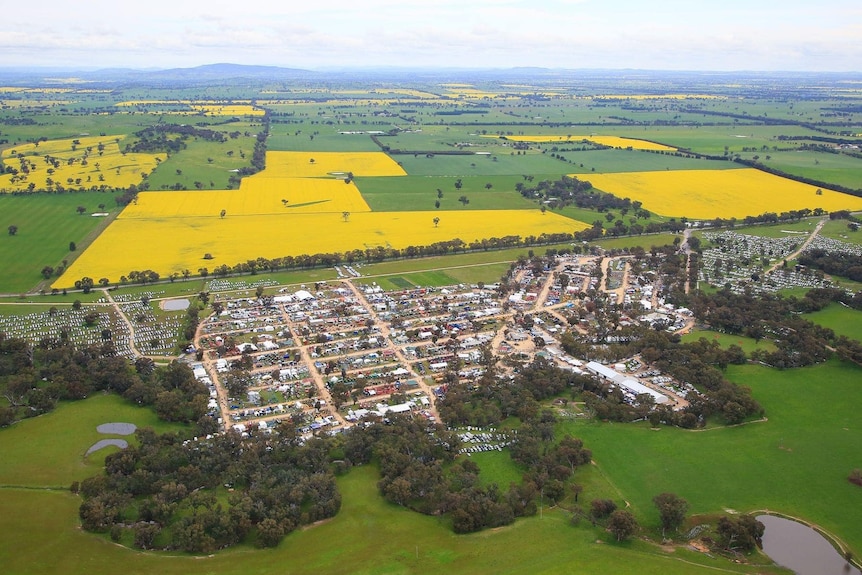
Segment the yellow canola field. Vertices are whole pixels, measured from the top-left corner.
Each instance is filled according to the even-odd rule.
[[[516,136],[506,136],[507,140],[517,141],[543,143],[554,142],[579,142],[586,140],[602,145],[618,148],[626,148],[630,147],[637,150],[662,151],[676,151],[676,148],[648,141],[638,139],[615,136],[600,136],[592,135],[588,136],[576,135],[518,135]]]
[[[402,176],[407,174],[402,167],[383,152],[266,152],[266,171],[251,177],[290,178],[303,178],[326,177],[351,173],[356,177],[365,176]]]
[[[0,174],[0,192],[25,191],[34,183],[34,190],[54,189],[58,184],[67,189],[91,189],[103,186],[114,188],[126,188],[133,184],[140,184],[144,174],[149,174],[167,157],[163,154],[121,153],[120,144],[125,136],[106,136],[43,141],[37,144],[24,144],[3,150],[0,154],[5,164],[19,170],[19,174]],[[57,167],[44,161],[46,155],[58,161]],[[29,173],[24,172],[21,161],[17,156],[22,154]]]
[[[816,187],[776,176],[755,169],[747,168],[723,170],[693,170],[589,174],[588,179],[594,187],[617,196],[641,201],[645,209],[666,216],[683,216],[696,219],[737,218],[769,212],[779,213],[791,210],[822,208],[827,211],[846,209],[862,211],[862,198],[824,189],[819,196]]]
[[[53,287],[70,287],[75,280],[86,276],[97,280],[104,277],[113,282],[133,270],[153,269],[164,276],[187,269],[196,274],[203,266],[211,271],[222,264],[230,266],[259,257],[272,258],[294,255],[342,252],[355,249],[363,250],[387,245],[397,249],[459,238],[467,243],[484,238],[518,235],[522,236],[566,232],[571,233],[586,228],[585,224],[551,213],[543,214],[539,211],[503,210],[499,211],[368,212],[352,213],[347,221],[338,213],[291,214],[243,216],[229,214],[225,217],[154,218],[150,219],[118,218],[70,267]],[[203,260],[205,253],[210,253],[214,259]],[[435,228],[434,217],[439,218],[439,225]]]
[[[307,213],[336,213],[340,216],[345,211],[354,213],[371,211],[353,182],[346,184],[342,180],[328,179],[254,177],[243,179],[239,190],[167,191],[139,193],[137,202],[128,206],[120,215],[118,219],[153,220],[165,220],[181,218],[220,218],[220,211],[225,210],[226,218],[253,216],[280,216]]]

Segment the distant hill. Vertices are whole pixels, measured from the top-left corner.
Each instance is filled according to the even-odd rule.
[[[144,70],[120,68],[78,70],[74,69],[40,68],[0,68],[0,81],[8,85],[56,85],[59,78],[74,78],[79,81],[118,85],[182,86],[225,84],[250,81],[257,83],[269,81],[279,81],[320,78],[320,73],[308,70],[270,66],[254,66],[225,63],[218,63],[189,68],[155,69]]]

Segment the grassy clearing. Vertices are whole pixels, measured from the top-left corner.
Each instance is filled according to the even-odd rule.
[[[836,334],[843,335],[858,341],[862,341],[862,311],[851,309],[843,306],[837,303],[833,303],[821,310],[807,315],[804,317],[817,324],[833,330]]]
[[[779,371],[753,365],[728,367],[727,378],[752,388],[754,397],[764,406],[769,421],[699,432],[668,428],[652,431],[647,424],[624,425],[566,420],[560,429],[582,438],[612,483],[619,488],[643,523],[658,523],[650,498],[663,491],[672,491],[689,500],[692,514],[716,513],[728,508],[743,511],[768,509],[802,517],[843,538],[857,553],[862,547],[862,524],[858,520],[858,509],[862,508],[862,491],[845,480],[850,470],[859,466],[858,456],[862,439],[857,411],[862,395],[858,384],[862,368],[834,361],[816,367]]]
[[[496,484],[503,491],[508,490],[510,484],[515,483],[520,483],[525,469],[513,462],[510,456],[508,449],[499,452],[495,451],[474,453],[470,455],[470,459],[480,467],[479,480],[484,485]]]
[[[140,427],[150,426],[161,432],[177,428],[158,420],[153,410],[139,408],[115,395],[98,394],[84,401],[61,404],[55,411],[36,418],[25,420],[8,429],[0,431],[0,443],[4,455],[0,460],[0,485],[39,487],[55,486],[68,487],[72,481],[81,480],[99,472],[104,462],[104,457],[112,448],[106,448],[86,457],[85,452],[99,440],[118,436],[98,433],[96,427],[104,423],[119,422],[133,423]],[[127,440],[135,437],[126,435]]]
[[[659,234],[606,239],[592,242],[606,249],[622,249],[643,246],[646,250],[653,246],[657,246],[672,245],[675,238],[681,238],[681,235],[677,235],[669,233],[659,233]]]
[[[762,340],[758,342],[752,338],[741,336],[721,333],[710,330],[700,330],[696,329],[682,336],[682,342],[697,342],[700,338],[704,338],[710,341],[717,341],[723,349],[735,344],[744,350],[747,354],[759,349],[769,351],[773,351],[776,349],[774,343],[768,340]]]
[[[796,150],[792,151],[775,151],[755,153],[742,153],[741,157],[752,160],[754,155],[759,155],[759,161],[771,168],[777,169],[786,173],[840,185],[855,189],[862,189],[862,160],[845,154],[838,154],[818,152],[811,150]]]

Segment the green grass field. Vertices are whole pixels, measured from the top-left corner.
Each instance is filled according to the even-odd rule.
[[[708,330],[701,330],[695,329],[681,337],[682,342],[697,342],[700,338],[704,338],[710,341],[717,341],[723,349],[735,344],[748,354],[759,349],[769,351],[773,351],[776,349],[774,343],[768,340],[761,340],[758,342],[751,338],[742,336],[726,334]]]
[[[804,317],[813,322],[833,330],[836,334],[846,336],[857,341],[862,341],[862,311],[851,309],[837,303],[833,303],[821,310],[807,315]]]
[[[501,575],[527,573],[564,574],[575,572],[588,575],[608,573],[648,575],[707,574],[718,570],[728,573],[782,573],[779,569],[760,565],[746,566],[683,549],[669,551],[636,539],[619,545],[604,533],[585,524],[574,528],[568,521],[568,512],[545,508],[540,516],[517,521],[514,525],[470,535],[454,535],[443,519],[421,515],[383,501],[376,490],[377,472],[373,465],[355,469],[338,481],[344,504],[335,518],[290,534],[277,548],[262,551],[243,546],[207,557],[137,552],[111,543],[105,538],[78,530],[77,511],[80,500],[67,492],[0,489],[0,528],[5,534],[0,547],[0,560],[9,575],[96,575],[116,573],[119,567],[126,575],[161,573],[165,575],[205,572],[214,575],[287,573],[291,575],[316,574],[438,574]],[[764,557],[755,560],[768,564]]]
[[[862,490],[846,481],[850,471],[858,466],[862,435],[856,407],[862,402],[862,390],[858,385],[862,368],[834,361],[814,367],[781,371],[752,365],[728,367],[727,378],[752,388],[755,399],[765,408],[768,421],[698,432],[664,427],[653,431],[648,424],[627,425],[569,420],[560,425],[563,431],[582,438],[610,480],[619,489],[643,523],[655,514],[650,499],[657,493],[670,490],[690,501],[692,514],[720,513],[725,509],[746,511],[768,509],[800,517],[817,524],[846,541],[855,552],[862,549],[862,523],[857,512],[862,506]]]
[[[81,193],[19,195],[0,195],[0,260],[3,264],[3,272],[0,276],[0,293],[20,293],[30,290],[44,279],[40,272],[44,266],[58,267],[64,259],[71,261],[73,257],[82,251],[89,235],[106,223],[105,218],[91,217],[90,213],[99,211],[98,205],[105,204],[105,210],[114,214],[118,213],[113,193],[87,192]],[[7,229],[12,225],[19,227],[15,236],[10,236]],[[76,210],[78,206],[86,207],[87,212],[81,216]],[[70,252],[70,242],[76,242],[77,252]]]
[[[0,485],[24,486],[33,488],[54,487],[68,488],[71,483],[99,473],[104,463],[104,456],[116,448],[105,448],[85,457],[86,451],[100,439],[122,437],[97,433],[97,426],[105,423],[118,422],[134,423],[139,427],[150,426],[160,432],[179,428],[160,421],[152,410],[139,408],[117,396],[100,393],[84,401],[63,403],[54,411],[36,418],[24,420],[7,429],[0,430],[0,443],[4,455],[0,460]],[[134,440],[133,435],[124,438]]]

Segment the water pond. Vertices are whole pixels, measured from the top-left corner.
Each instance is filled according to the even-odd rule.
[[[770,515],[760,515],[755,518],[764,524],[763,551],[776,563],[792,570],[799,575],[862,575],[862,572],[854,567],[850,567],[841,555],[826,538],[812,528],[792,520]]]

